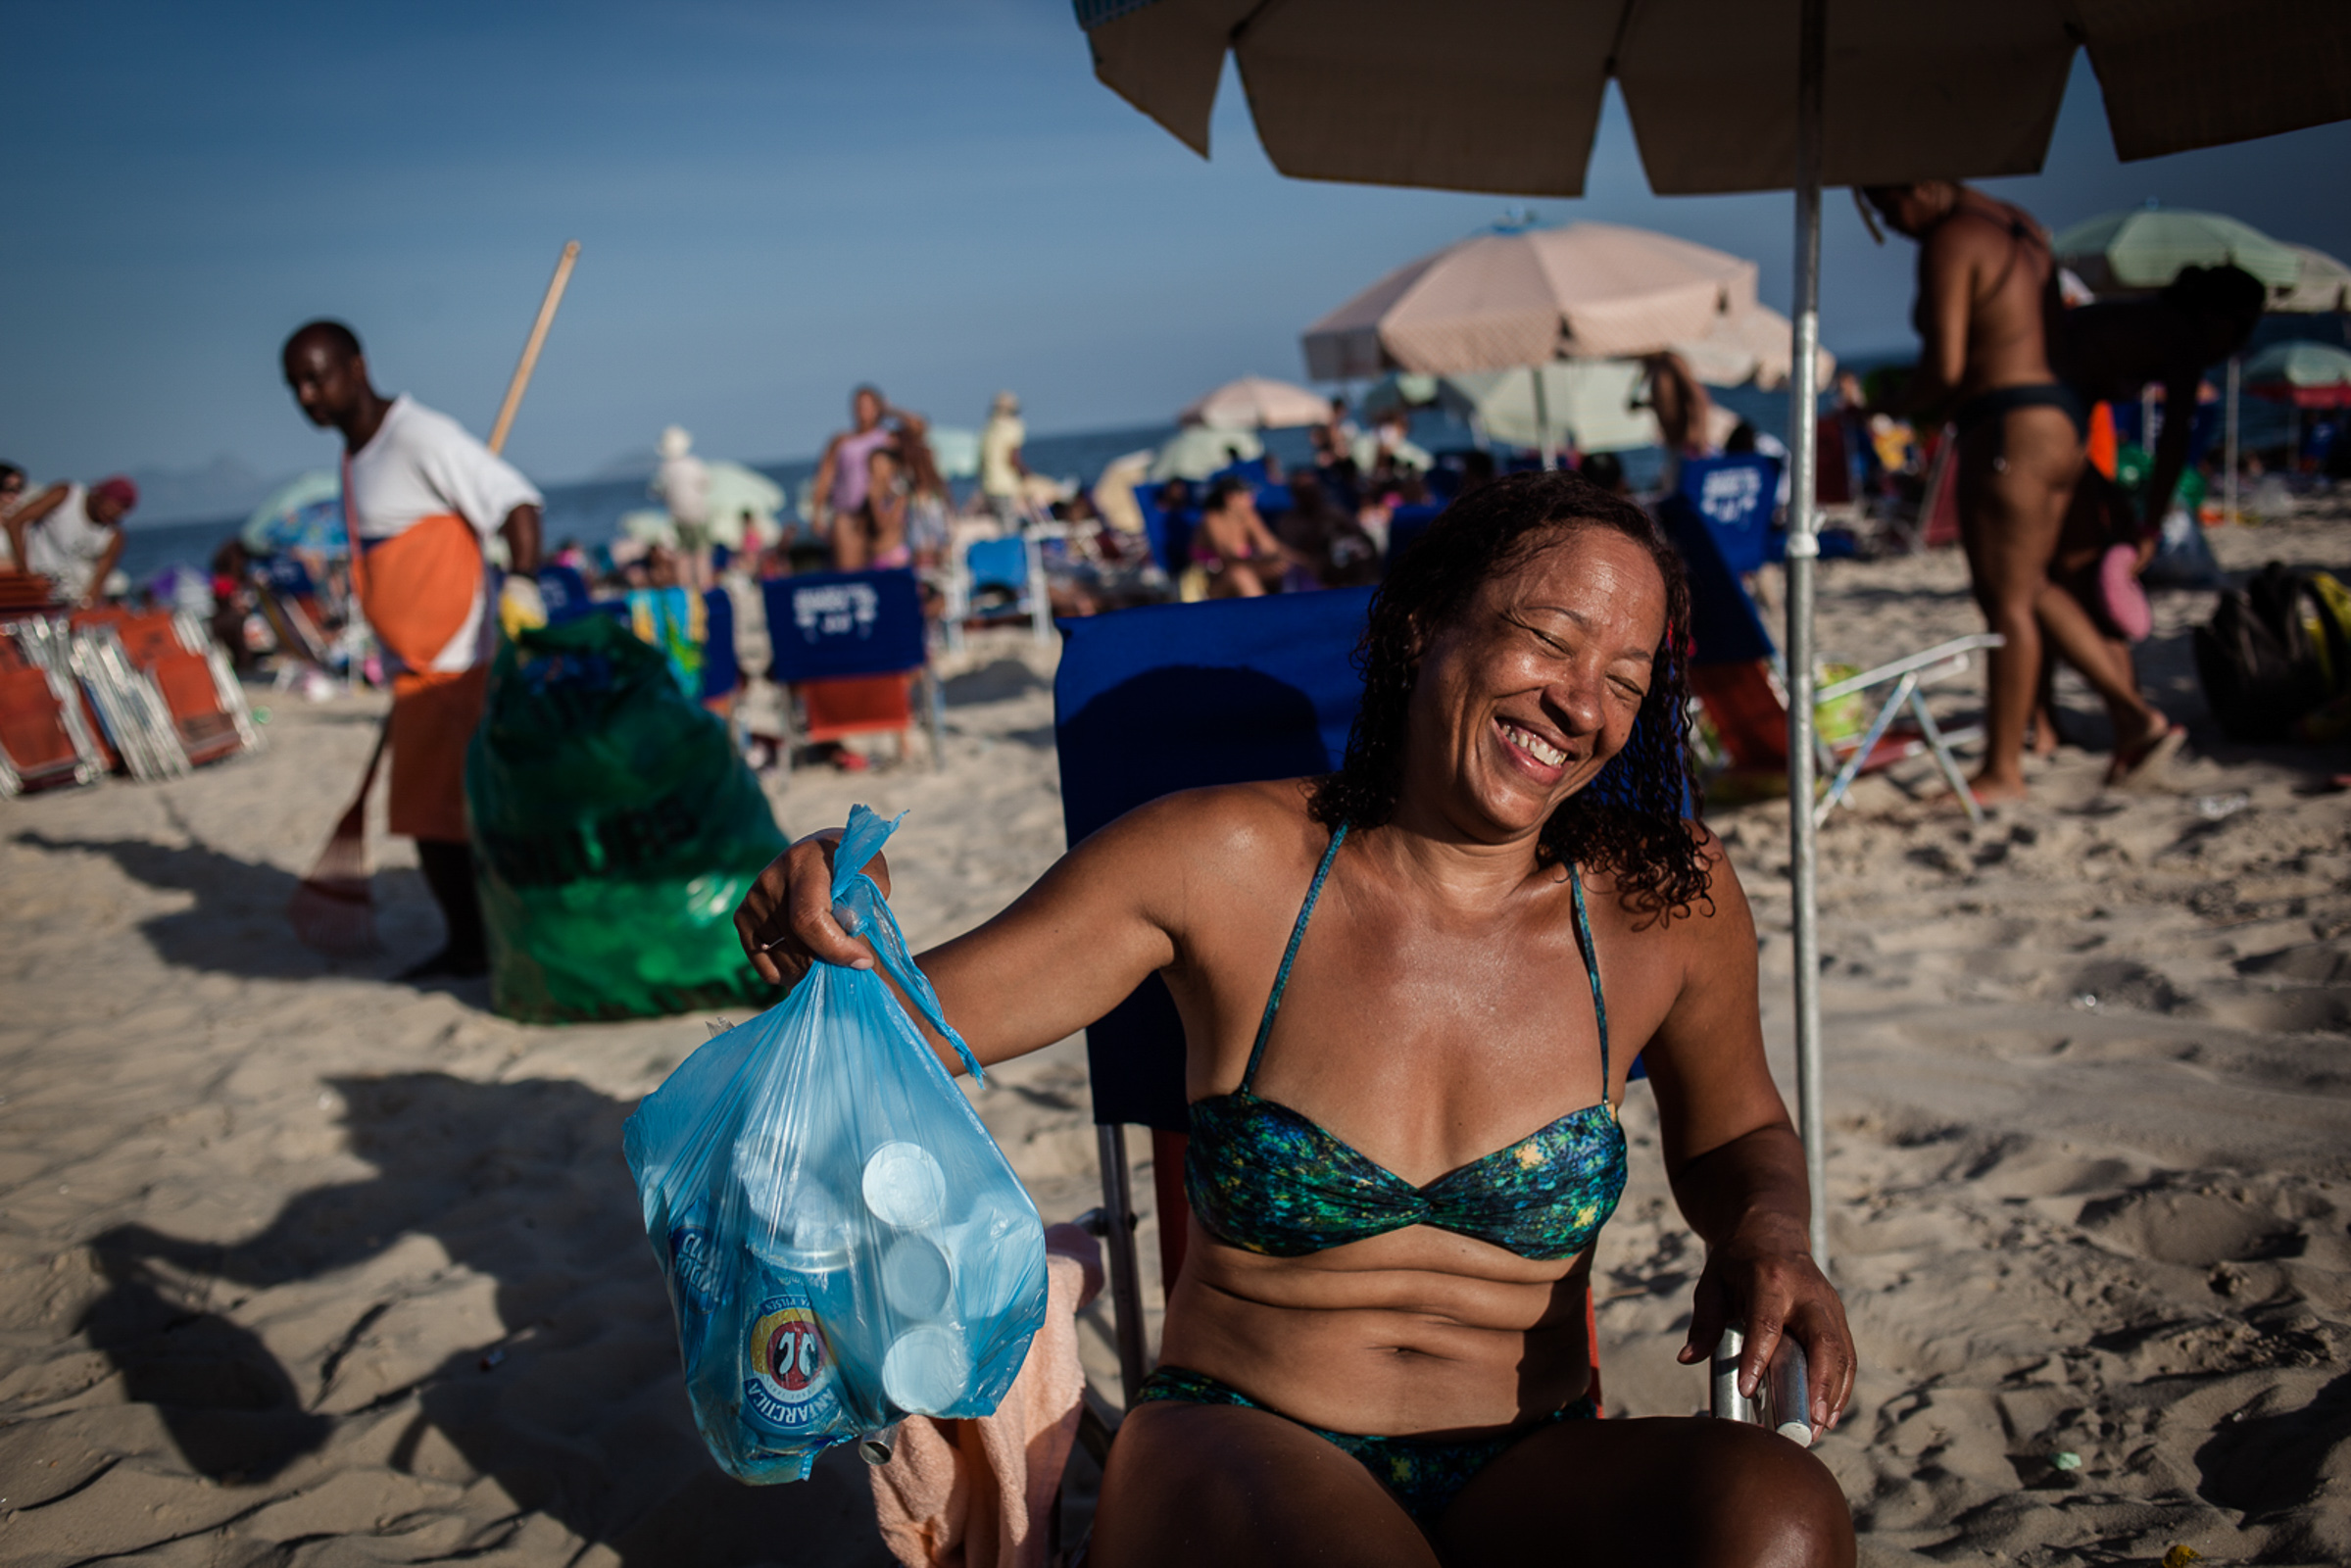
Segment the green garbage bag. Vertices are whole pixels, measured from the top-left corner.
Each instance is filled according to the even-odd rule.
[[[493,1009],[506,1017],[544,1022],[612,1019],[736,1005],[765,1008],[779,994],[758,978],[739,949],[730,916],[749,884],[786,843],[764,796],[721,721],[682,695],[662,655],[600,612],[525,633],[496,655],[482,722],[469,745],[465,783],[481,902],[490,940]]]

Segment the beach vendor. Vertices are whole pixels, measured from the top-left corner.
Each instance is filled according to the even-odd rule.
[[[352,571],[361,607],[393,670],[389,816],[391,832],[416,838],[421,871],[446,920],[446,947],[404,974],[403,979],[466,978],[487,972],[487,951],[468,846],[464,791],[465,753],[481,713],[496,628],[492,610],[521,625],[545,621],[531,574],[540,563],[541,496],[529,482],[452,419],[404,396],[388,400],[373,388],[357,335],[340,322],[320,320],[297,329],[282,349],[283,375],[311,422],[339,430],[345,442],[344,494],[353,549]],[[493,532],[505,538],[513,572],[502,584],[484,550]]]
[[[1683,814],[1688,596],[1676,556],[1645,513],[1569,473],[1513,474],[1458,499],[1381,583],[1359,653],[1364,698],[1340,770],[1328,776],[1187,791],[1146,805],[1082,842],[1004,911],[919,960],[983,1062],[1043,1049],[1105,1013],[1153,971],[1172,993],[1187,1035],[1189,1248],[1164,1318],[1161,1357],[1112,1446],[1092,1539],[1096,1565],[1543,1562],[1851,1565],[1857,1548],[1845,1501],[1826,1466],[1799,1446],[1756,1427],[1706,1419],[1593,1420],[1586,1303],[1594,1240],[1623,1194],[1630,1152],[1616,1110],[1635,1055],[1645,1061],[1676,1201],[1706,1247],[1682,1361],[1704,1359],[1727,1321],[1748,1326],[1744,1379],[1789,1335],[1811,1357],[1813,1424],[1829,1426],[1850,1397],[1856,1359],[1839,1300],[1807,1252],[1804,1156],[1763,1057],[1753,919],[1720,842]],[[747,953],[769,979],[796,978],[811,960],[871,964],[829,915],[828,834],[800,842],[764,871],[736,915]]]
[[[2083,457],[2087,409],[2051,369],[2050,343],[2064,309],[2049,237],[2030,214],[1950,179],[1863,188],[1864,210],[1920,244],[1915,320],[1923,352],[1905,399],[1914,412],[1949,418],[1957,429],[1957,504],[1973,592],[1987,624],[2005,643],[1987,653],[1986,752],[1971,788],[1981,802],[2014,800],[2027,794],[2023,760],[2027,725],[2034,710],[2046,643],[2130,716],[2114,740],[2126,773],[2159,763],[2184,737],[2159,711],[2116,691],[2100,629],[2082,604],[2051,580],[2051,568]]]
[[[26,570],[52,579],[58,599],[82,609],[97,604],[125,547],[122,520],[137,505],[138,491],[131,479],[118,474],[88,486],[63,482],[51,485],[6,514],[5,525],[11,557]]]

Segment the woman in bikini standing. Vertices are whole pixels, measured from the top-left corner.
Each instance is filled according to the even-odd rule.
[[[1585,1313],[1592,1242],[1623,1191],[1628,1148],[1615,1111],[1634,1055],[1646,1061],[1674,1194],[1707,1250],[1682,1360],[1703,1359],[1727,1320],[1748,1324],[1747,1376],[1788,1336],[1811,1356],[1813,1423],[1827,1427],[1849,1397],[1855,1357],[1839,1301],[1807,1253],[1804,1156],[1763,1059],[1753,921],[1719,842],[1683,816],[1688,600],[1677,560],[1646,514],[1568,473],[1511,475],[1458,499],[1381,584],[1360,652],[1365,697],[1339,773],[1187,792],[1146,805],[1082,842],[1001,915],[921,957],[947,1010],[984,1062],[1038,1050],[1100,1017],[1155,970],[1172,992],[1188,1037],[1190,1238],[1154,1372],[1112,1446],[1092,1543],[1099,1568],[1180,1563],[1407,1565],[1537,1561],[1849,1566],[1856,1546],[1843,1495],[1819,1459],[1763,1429],[1695,1418],[1592,1421]],[[763,872],[735,917],[747,953],[771,981],[825,961],[871,964],[829,915],[828,835],[799,843]]]
[[[2141,767],[2177,746],[2182,734],[2119,678],[2098,626],[2084,607],[2049,577],[2073,491],[2082,466],[2086,410],[2052,371],[2048,345],[2060,312],[2055,264],[2045,233],[2028,213],[1952,180],[1933,180],[1908,185],[1866,187],[1861,194],[1894,230],[1920,241],[1919,295],[1913,314],[1923,350],[1908,401],[1920,413],[1947,413],[1958,429],[1958,504],[1973,591],[1988,626],[2006,641],[1987,655],[1986,752],[1972,790],[1984,803],[2023,798],[2025,736],[2039,687],[2044,639],[2090,681],[2117,716],[2116,752]]]

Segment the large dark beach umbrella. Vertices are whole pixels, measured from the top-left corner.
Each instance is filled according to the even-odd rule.
[[[1837,0],[1074,0],[1101,79],[1202,155],[1224,56],[1235,56],[1260,139],[1276,168],[1296,177],[1529,195],[1580,196],[1607,80],[1620,84],[1651,189],[1665,195],[1793,189],[1796,220],[1788,632],[1798,1103],[1812,1180],[1814,1250],[1826,1261],[1812,744],[1819,218],[1822,186],[2038,172],[2077,47],[2089,52],[2119,157],[2131,161],[2351,119],[2351,0],[1971,0],[1965,4]]]

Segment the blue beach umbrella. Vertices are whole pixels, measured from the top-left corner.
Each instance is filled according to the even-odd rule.
[[[249,516],[239,534],[247,549],[264,556],[289,550],[313,551],[330,556],[347,555],[349,548],[339,474],[324,469],[305,473],[277,490]]]

